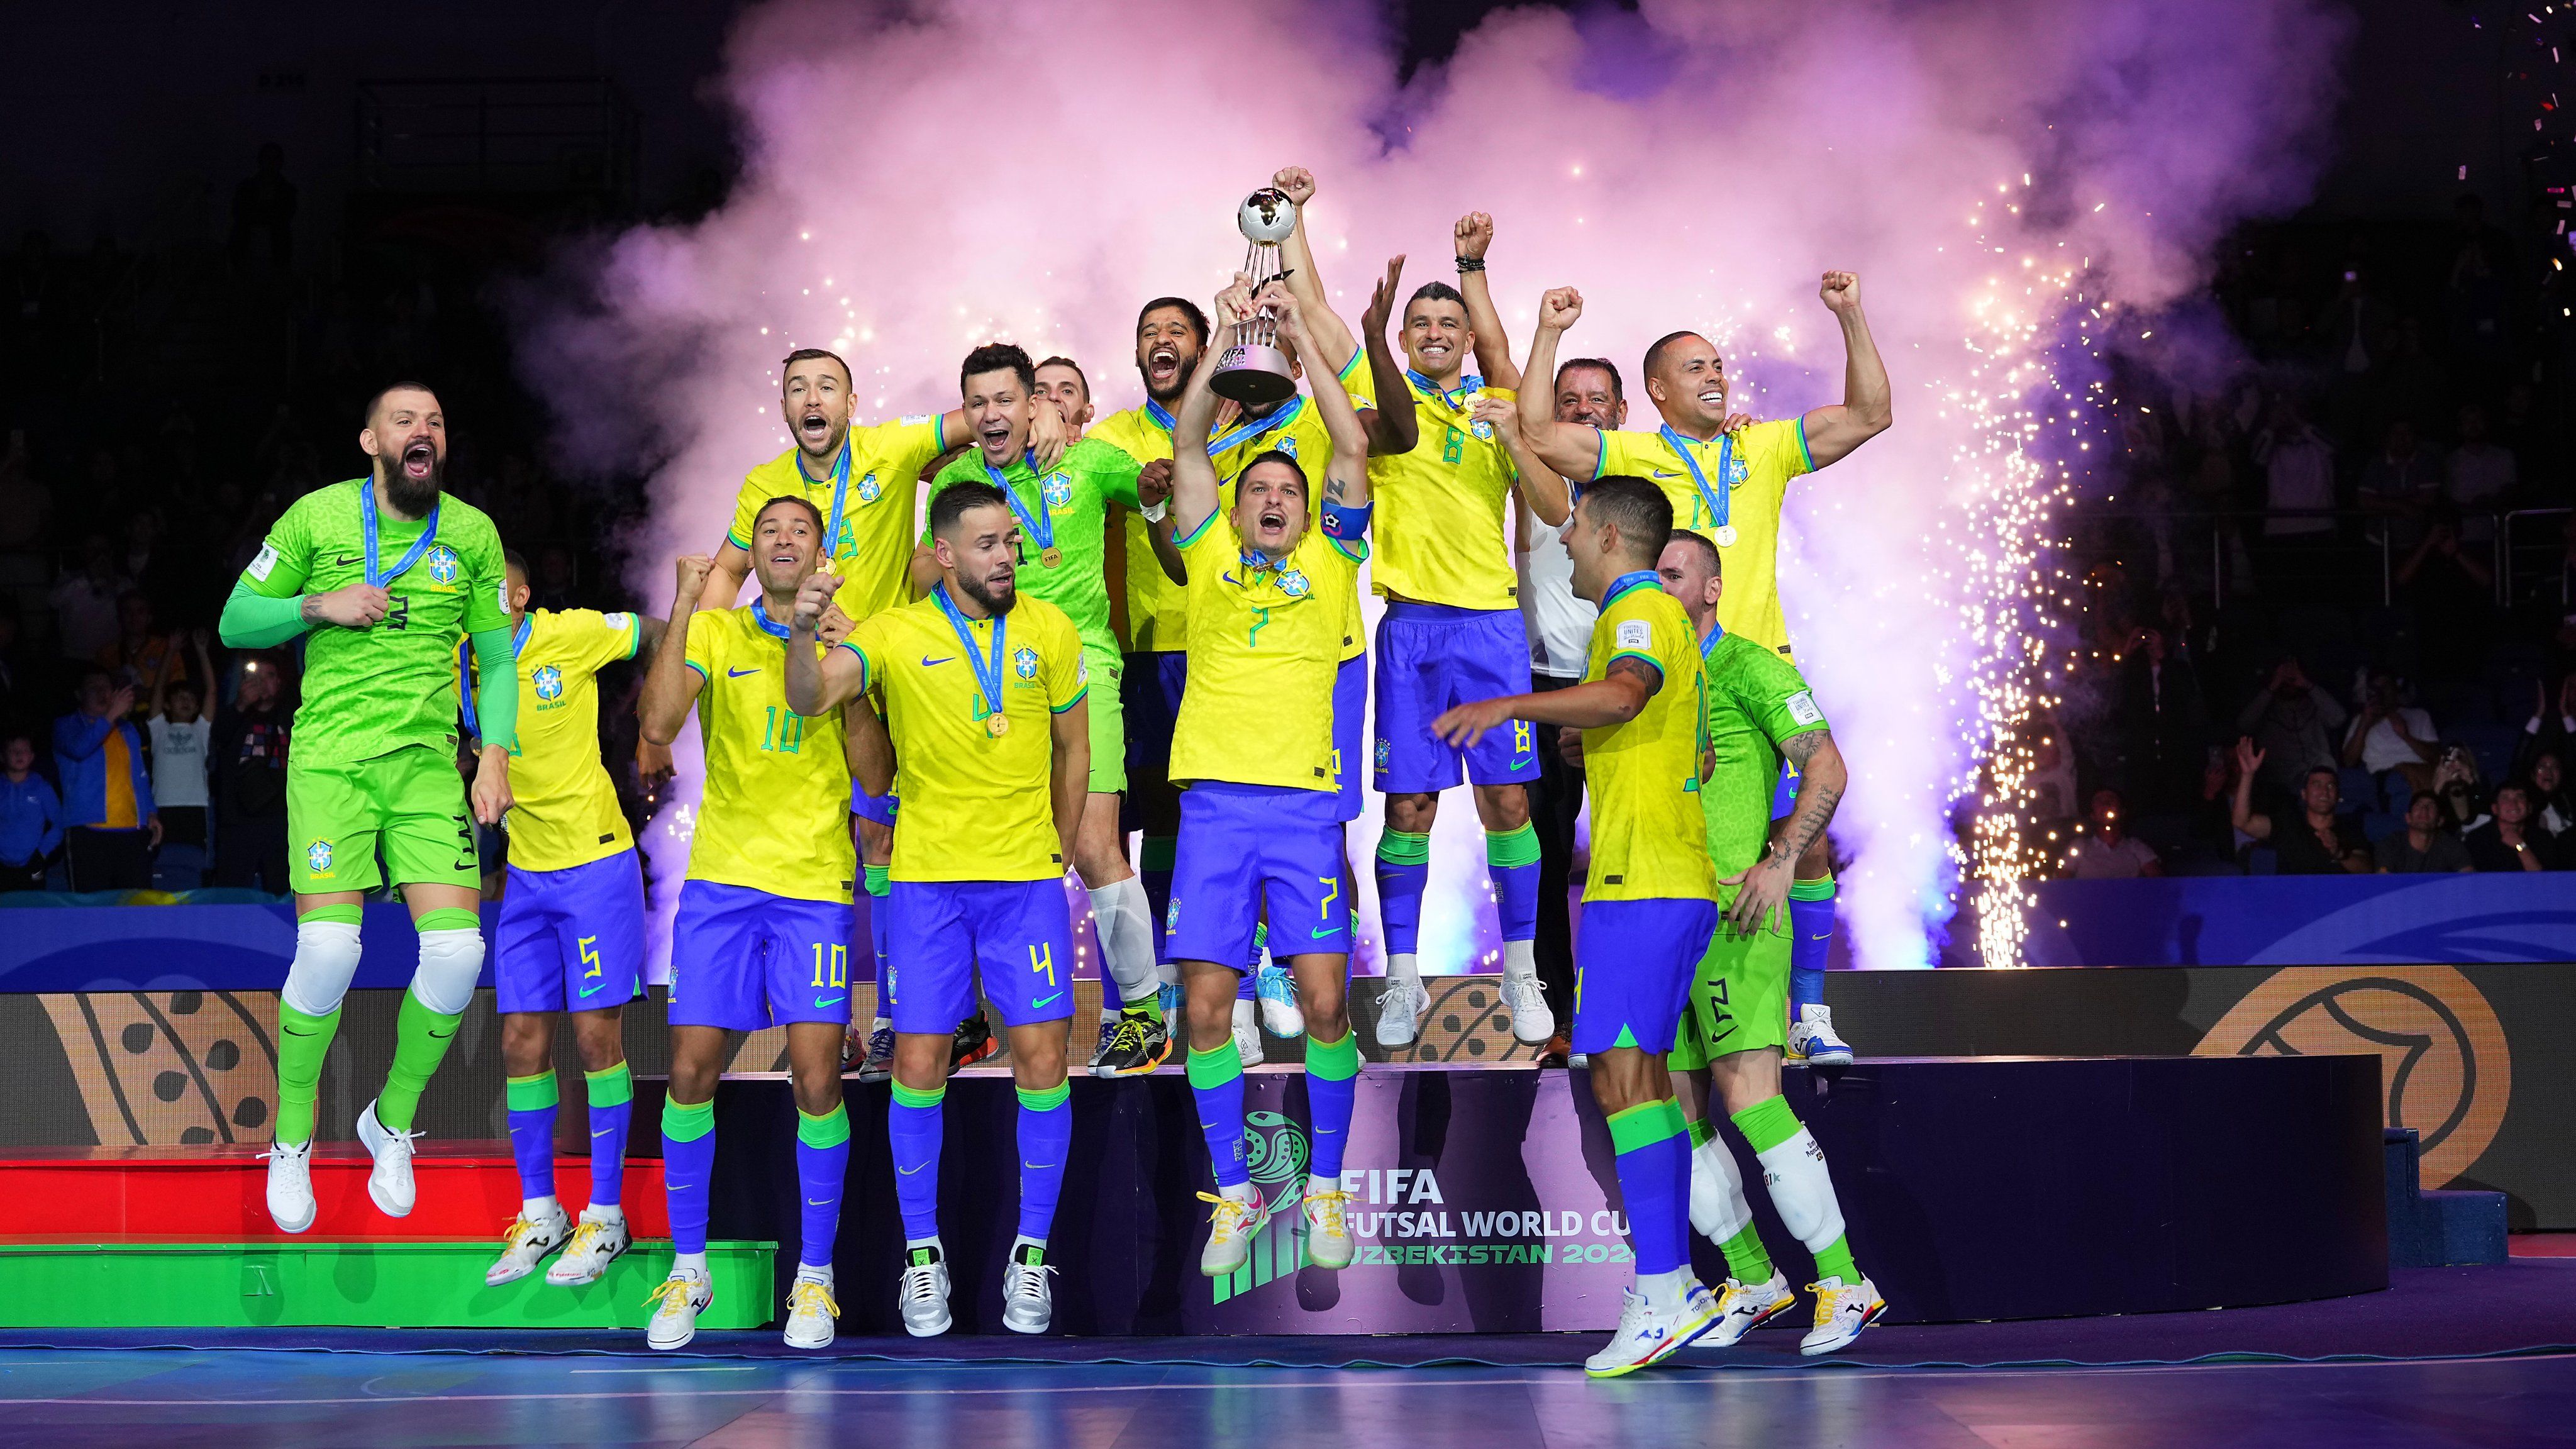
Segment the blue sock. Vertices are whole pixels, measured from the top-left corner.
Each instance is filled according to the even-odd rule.
[[[1835,920],[1835,882],[1829,877],[1823,880],[1794,882],[1787,906],[1792,935],[1789,1011],[1793,1021],[1802,1006],[1823,1004],[1823,981]]]
[[[1636,1272],[1641,1278],[1688,1266],[1686,1197],[1689,1179],[1689,1139],[1678,1105],[1669,1099],[1639,1104],[1612,1115],[1608,1122],[1616,1151],[1615,1168],[1630,1229]]]
[[[632,1113],[632,1080],[630,1067],[622,1061],[603,1071],[586,1073],[586,1080],[592,1164],[590,1206],[616,1206],[622,1202],[622,1175]]]
[[[848,1160],[850,1131],[845,1106],[836,1103],[829,1113],[819,1116],[799,1112],[796,1155],[801,1209],[799,1266],[830,1267],[833,1259]]]
[[[1309,1038],[1305,1053],[1311,1139],[1310,1180],[1320,1182],[1339,1181],[1355,1102],[1356,1077],[1361,1063],[1354,1032],[1347,1030],[1337,1042],[1325,1043]]]
[[[1072,1128],[1068,1083],[1059,1083],[1055,1088],[1039,1091],[1018,1089],[1017,1141],[1021,1163],[1018,1235],[1043,1241],[1048,1237],[1062,1187]]]
[[[554,1072],[547,1070],[531,1077],[506,1079],[508,1130],[523,1196],[528,1199],[551,1197],[556,1193],[553,1169],[553,1134],[559,1107],[559,1090]]]
[[[943,1140],[944,1083],[930,1091],[917,1091],[895,1081],[889,1118],[891,1154],[897,1171],[897,1197],[908,1241],[937,1237],[938,1164]]]
[[[1249,1176],[1243,1153],[1243,1090],[1241,1058],[1230,1038],[1220,1047],[1206,1052],[1193,1048],[1188,1052],[1187,1069],[1217,1184],[1222,1188],[1248,1185]]]
[[[713,1107],[711,1102],[686,1105],[665,1102],[662,1115],[666,1196],[674,1249],[680,1253],[703,1253],[706,1249],[709,1214],[708,1188],[711,1179],[715,1145]]]
[[[1389,955],[1411,955],[1416,953],[1422,899],[1428,880],[1428,833],[1401,832],[1389,829],[1381,833],[1375,869],[1379,893],[1384,952]],[[1535,893],[1531,897],[1534,912]]]
[[[1538,907],[1540,859],[1535,825],[1527,822],[1510,832],[1486,832],[1489,877],[1495,890],[1500,938],[1506,942],[1535,940]]]

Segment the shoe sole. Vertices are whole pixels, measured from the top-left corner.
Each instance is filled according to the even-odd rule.
[[[1812,1346],[1802,1345],[1800,1351],[1803,1356],[1818,1356],[1838,1351],[1849,1346],[1868,1328],[1880,1319],[1886,1311],[1886,1304],[1882,1301],[1871,1307],[1849,1333],[1829,1342]]]
[[[882,1071],[863,1069],[854,1074],[854,1079],[861,1084],[876,1084],[890,1080],[891,1073],[890,1068]]]
[[[998,1040],[989,1038],[976,1049],[965,1054],[952,1056],[952,1071],[983,1061],[997,1053],[1000,1045]]]
[[[1310,1237],[1307,1255],[1309,1265],[1317,1268],[1336,1271],[1347,1268],[1355,1255],[1344,1257],[1338,1262],[1328,1260],[1315,1254],[1313,1250],[1313,1241]]]
[[[1039,1320],[1033,1324],[1014,1319],[1006,1308],[1004,1316],[1004,1325],[1009,1331],[1029,1335],[1041,1335],[1047,1332],[1051,1326],[1051,1308],[1047,1318]]]
[[[318,1218],[318,1203],[314,1203],[312,1208],[299,1224],[290,1225],[284,1218],[278,1216],[273,1206],[270,1209],[273,1224],[283,1233],[292,1234],[300,1234],[310,1230]]]
[[[1788,1295],[1777,1301],[1769,1308],[1746,1324],[1734,1337],[1715,1343],[1715,1347],[1732,1347],[1750,1333],[1790,1310],[1795,1304],[1795,1295]],[[1723,1314],[1718,1323],[1723,1325]]]
[[[697,1331],[693,1324],[688,1334],[674,1341],[667,1342],[655,1341],[648,1333],[648,1347],[656,1351],[670,1351],[685,1347],[694,1340]]]
[[[836,1334],[827,1331],[819,1341],[811,1342],[801,1342],[791,1335],[784,1338],[786,1346],[802,1350],[817,1350],[832,1347]]]
[[[604,1276],[607,1268],[632,1248],[631,1238],[628,1243],[619,1247],[601,1262],[598,1269],[586,1276],[569,1278],[556,1278],[550,1270],[546,1280],[549,1286],[568,1287],[581,1287],[594,1283]]]
[[[1092,1072],[1096,1079],[1111,1080],[1127,1077],[1149,1074],[1165,1064],[1171,1052],[1171,1039],[1167,1036],[1161,1048],[1147,1063],[1127,1068],[1106,1068],[1095,1065]]]
[[[380,1162],[382,1152],[391,1140],[390,1134],[376,1122],[371,1110],[360,1117],[358,1124],[358,1135],[371,1160],[368,1190],[370,1199],[379,1210],[390,1217],[400,1218],[408,1216],[416,1204],[416,1185],[414,1204],[395,1207],[379,1187],[374,1166]]]
[[[917,1327],[906,1320],[905,1327],[908,1334],[919,1339],[942,1335],[953,1326],[953,1316],[944,1316],[934,1327]]]

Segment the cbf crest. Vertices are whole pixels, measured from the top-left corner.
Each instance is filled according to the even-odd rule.
[[[531,673],[531,682],[540,699],[550,701],[558,699],[563,691],[563,677],[559,668],[551,665],[541,665]]]
[[[1278,577],[1278,583],[1282,592],[1293,599],[1302,599],[1311,592],[1312,582],[1299,570],[1291,568],[1282,571]]]
[[[870,471],[859,480],[856,486],[857,495],[862,503],[872,503],[881,495],[882,489],[877,471]]]
[[[1015,673],[1021,680],[1035,679],[1041,657],[1033,648],[1022,646],[1014,651],[1012,657]]]
[[[1049,509],[1062,509],[1068,506],[1072,499],[1072,490],[1069,475],[1061,471],[1048,476],[1041,487],[1041,494]]]
[[[327,840],[316,840],[307,845],[304,855],[309,874],[326,877],[332,873],[334,854],[332,843]]]
[[[433,546],[424,557],[424,565],[429,577],[436,583],[443,586],[453,586],[462,574],[461,559],[452,549],[442,543]]]

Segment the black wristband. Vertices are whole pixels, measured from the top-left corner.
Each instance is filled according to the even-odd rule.
[[[1480,272],[1487,268],[1483,258],[1459,256],[1454,258],[1456,270],[1461,273]]]

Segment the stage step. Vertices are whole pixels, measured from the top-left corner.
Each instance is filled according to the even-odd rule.
[[[2387,1128],[2383,1130],[2388,1206],[2389,1261],[2392,1267],[2464,1266],[2506,1262],[2509,1252],[2505,1193],[2467,1190],[2424,1190],[2420,1182],[2420,1134],[2413,1128]]]
[[[256,1145],[198,1147],[17,1149],[0,1160],[0,1176],[10,1187],[0,1198],[0,1242],[77,1238],[93,1241],[219,1240],[229,1242],[301,1242],[277,1231],[265,1208],[265,1164]],[[316,1143],[310,1168],[318,1211],[311,1237],[384,1242],[497,1241],[523,1200],[506,1142],[420,1142],[415,1164],[417,1200],[413,1214],[397,1220],[378,1212],[365,1192],[370,1160],[355,1143]],[[622,1204],[641,1239],[669,1236],[659,1159],[630,1159],[624,1173]],[[556,1161],[556,1195],[576,1212],[589,1201],[589,1159],[563,1156]]]
[[[652,1310],[646,1296],[667,1276],[673,1254],[668,1240],[639,1242],[596,1283],[574,1290],[545,1285],[542,1271],[498,1288],[485,1287],[482,1278],[498,1252],[495,1241],[340,1241],[298,1239],[281,1242],[11,1243],[0,1247],[0,1326],[45,1328],[432,1327],[642,1329]],[[706,1328],[755,1328],[777,1317],[771,1298],[774,1242],[719,1241],[708,1244],[715,1299],[699,1323]]]

